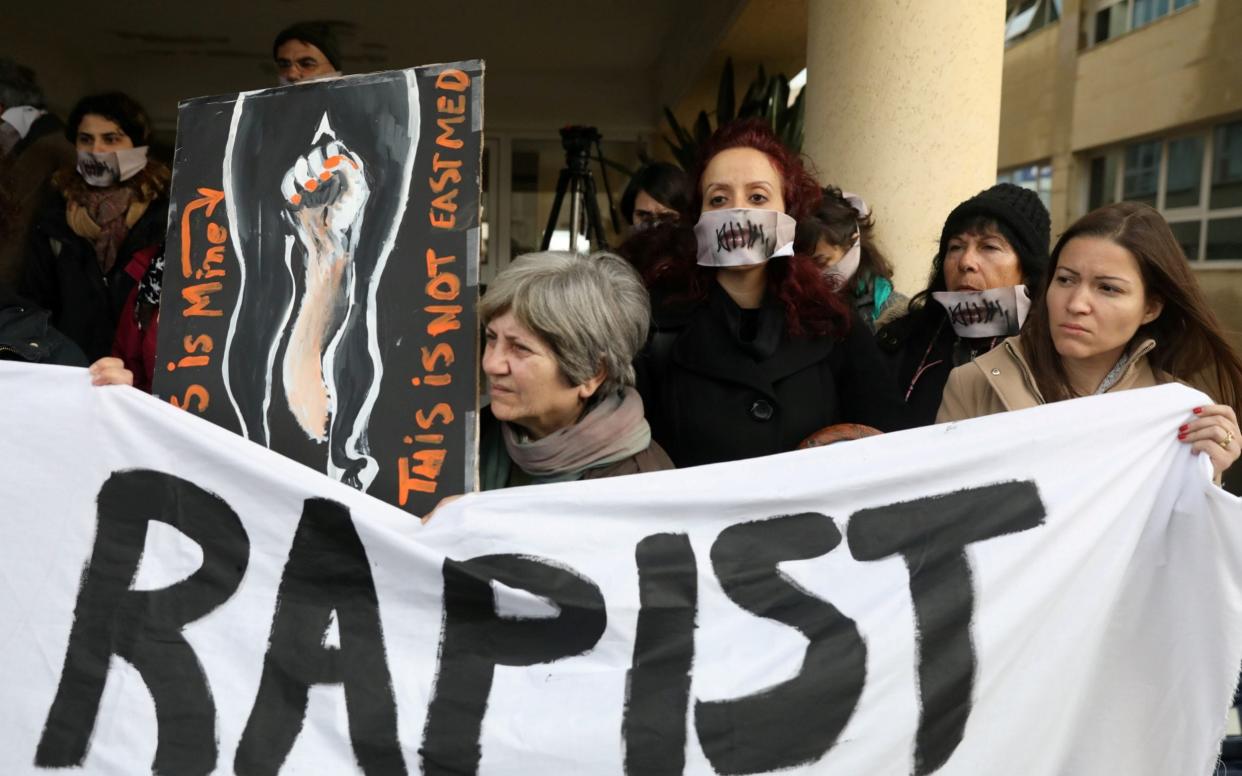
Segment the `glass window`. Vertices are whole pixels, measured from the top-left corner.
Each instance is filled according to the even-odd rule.
[[[1022,0],[1006,21],[1005,40],[1012,41],[1041,26],[1042,22],[1036,19],[1041,9],[1039,0]]]
[[[1129,9],[1127,0],[1121,0],[1107,7],[1102,8],[1096,13],[1095,36],[1095,43],[1100,43],[1123,34],[1127,31],[1127,18]]]
[[[511,257],[539,249],[553,204],[560,173],[566,165],[566,153],[559,140],[516,140],[512,142],[511,163],[510,228]],[[619,236],[613,230],[600,164],[592,147],[589,168],[594,182],[599,213],[607,242],[614,246],[619,243]],[[607,159],[630,169],[638,167],[637,144],[630,142],[604,140],[601,150]],[[552,238],[551,249],[569,249],[570,198],[567,193],[561,205]],[[615,170],[609,170],[610,184],[615,200],[619,181]]]
[[[1168,147],[1168,167],[1166,177],[1166,196],[1164,205],[1166,209],[1197,206],[1200,199],[1204,145],[1204,136],[1197,136],[1169,141]]]
[[[1051,208],[1051,188],[1052,168],[1050,164],[1044,163],[1014,169],[998,174],[997,183],[1011,183],[1028,189],[1037,193],[1046,208]]]
[[[554,141],[543,143],[527,141],[514,141],[511,156],[511,212],[510,223],[511,257],[539,249],[544,225],[539,216],[547,217],[555,187],[560,164],[558,156],[559,144]],[[546,158],[546,164],[541,164],[541,156]]]
[[[1242,260],[1242,217],[1209,220],[1207,225],[1206,258],[1210,260]]]
[[[1198,0],[1174,0],[1174,10],[1179,10],[1192,4]]]
[[[1155,207],[1159,172],[1161,143],[1157,140],[1127,146],[1125,152],[1125,169],[1123,183],[1123,200],[1143,202]]]
[[[1005,29],[1005,41],[1011,43],[1031,33],[1059,20],[1062,14],[1062,0],[1009,0],[1007,4],[1008,12]]]
[[[1041,200],[1046,208],[1051,210],[1051,197],[1052,169],[1052,165],[1043,165],[1040,169],[1038,184],[1036,190],[1039,195]]]
[[[1190,221],[1169,223],[1170,227],[1177,241],[1181,246],[1188,260],[1193,261],[1197,260],[1198,256],[1201,221]]]
[[[1169,0],[1134,0],[1134,7],[1132,28],[1136,29],[1150,23],[1160,17],[1169,14]]]
[[[1216,209],[1242,206],[1242,121],[1220,126],[1215,129],[1213,142],[1214,146],[1210,202],[1210,208]]]
[[[1115,201],[1115,196],[1117,173],[1117,155],[1110,153],[1091,160],[1090,180],[1088,200],[1088,210],[1090,211]]]

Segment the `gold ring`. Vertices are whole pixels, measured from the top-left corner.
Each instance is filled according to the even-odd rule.
[[[1232,431],[1226,430],[1226,438],[1222,441],[1218,441],[1218,443],[1223,449],[1228,450],[1234,438]]]

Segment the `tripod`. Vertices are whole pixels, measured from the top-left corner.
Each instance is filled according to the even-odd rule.
[[[571,126],[560,129],[562,144],[566,152],[566,167],[560,171],[553,203],[541,244],[541,250],[549,250],[566,193],[570,195],[569,238],[569,251],[580,253],[578,243],[580,234],[587,240],[588,246],[593,243],[598,250],[608,248],[604,232],[596,195],[594,180],[589,168],[590,147],[593,142],[602,160],[602,152],[599,147],[601,136],[594,127]],[[610,203],[611,198],[606,171],[604,171],[604,184]],[[584,228],[579,228],[585,214]]]

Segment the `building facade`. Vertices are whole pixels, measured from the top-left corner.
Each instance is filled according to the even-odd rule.
[[[1242,4],[1233,0],[1024,0],[1009,3],[1001,101],[999,176],[1040,190],[1052,215],[1054,235],[1089,210],[1114,201],[1132,200],[1150,203],[1165,215],[1219,315],[1242,347],[1242,43]]]

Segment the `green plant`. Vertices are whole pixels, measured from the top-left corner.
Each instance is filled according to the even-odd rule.
[[[731,58],[726,60],[719,85],[715,115],[717,127],[734,119],[759,117],[766,119],[786,146],[795,152],[800,152],[803,138],[804,116],[804,91],[800,92],[791,105],[789,101],[790,88],[788,78],[782,74],[768,76],[761,64],[755,78],[748,87],[736,112],[733,64]],[[687,171],[692,171],[697,163],[700,148],[714,130],[707,111],[700,111],[689,130],[680,124],[669,107],[665,106],[664,111],[666,119],[673,133],[673,138],[664,137],[678,163]]]

